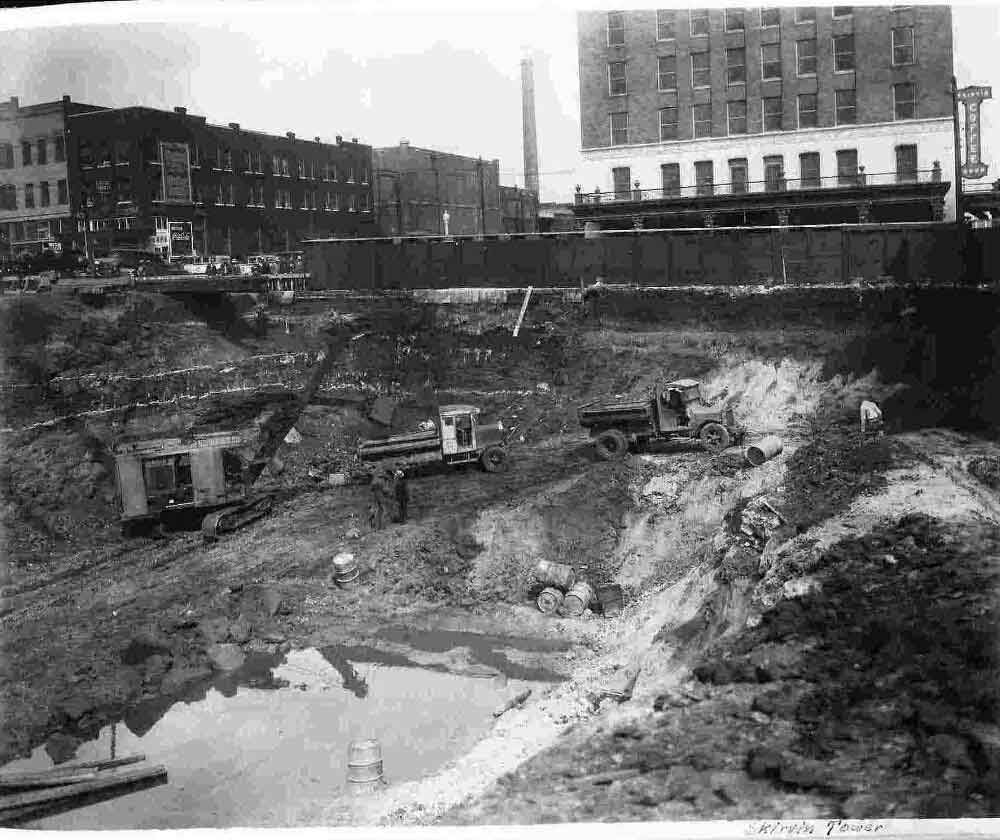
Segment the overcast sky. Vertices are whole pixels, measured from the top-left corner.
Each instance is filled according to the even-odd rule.
[[[534,58],[542,200],[571,201],[580,144],[575,11],[582,8],[653,8],[670,4],[630,2],[623,5],[575,0],[332,0],[322,3],[271,0],[172,2],[142,0],[0,11],[0,60],[9,89],[24,104],[54,100],[67,93],[80,102],[116,106],[139,104],[168,109],[180,104],[218,124],[234,122],[256,130],[330,140],[338,134],[377,146],[392,145],[405,138],[418,145],[500,160],[502,183],[523,185],[520,60],[525,53]],[[959,85],[992,84],[996,50],[1000,47],[1000,10],[996,4],[968,4],[953,7],[955,66]],[[989,180],[1000,177],[1000,101],[983,105],[983,160],[991,164]]]

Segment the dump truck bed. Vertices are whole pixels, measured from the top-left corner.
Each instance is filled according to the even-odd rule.
[[[579,411],[579,420],[581,425],[585,427],[624,422],[644,422],[651,419],[651,408],[649,398],[640,400],[632,399],[597,401],[581,407]]]
[[[441,442],[437,429],[391,436],[384,438],[363,440],[359,448],[359,453],[362,460],[376,460],[384,458],[416,455],[423,452],[437,452],[440,448]]]

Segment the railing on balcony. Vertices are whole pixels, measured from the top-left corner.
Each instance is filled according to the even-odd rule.
[[[749,181],[742,179],[724,183],[715,183],[705,180],[695,184],[683,185],[668,185],[653,189],[643,189],[637,181],[631,190],[602,192],[599,188],[591,193],[583,193],[578,185],[575,197],[575,204],[590,205],[613,202],[633,202],[699,198],[715,196],[735,196],[753,194],[799,192],[811,190],[822,190],[927,183],[941,183],[943,170],[936,164],[932,169],[899,171],[886,173],[866,173],[863,167],[859,167],[857,173],[843,173],[833,176],[802,178],[789,178],[782,176],[771,176],[761,181]]]

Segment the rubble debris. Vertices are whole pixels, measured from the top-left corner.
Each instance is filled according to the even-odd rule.
[[[564,591],[569,590],[576,581],[576,573],[573,567],[567,564],[556,563],[548,560],[540,560],[534,569],[534,576],[538,582],[550,586],[556,587]]]
[[[591,586],[586,581],[578,581],[567,592],[562,604],[561,611],[562,614],[574,617],[581,616],[594,600],[595,594]]]
[[[561,608],[564,598],[563,593],[558,589],[554,587],[547,587],[537,596],[537,604],[540,611],[546,614],[554,614]]]
[[[293,426],[286,435],[283,440],[284,443],[290,445],[297,445],[301,443],[303,439],[302,434]]]
[[[990,488],[1000,490],[1000,458],[996,457],[980,456],[971,459],[967,466],[968,473]]]
[[[244,664],[246,657],[240,646],[232,643],[217,643],[208,647],[206,652],[212,664],[217,670],[224,671],[236,670]]]

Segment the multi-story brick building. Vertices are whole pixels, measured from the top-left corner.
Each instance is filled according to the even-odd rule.
[[[374,231],[371,179],[371,147],[338,137],[333,144],[297,138],[291,131],[284,137],[243,129],[237,122],[221,127],[176,107],[172,113],[140,106],[75,114],[68,118],[68,161],[71,196],[90,255],[98,256],[120,246],[156,250],[172,257],[196,255],[244,255],[297,250],[298,243],[306,238],[363,235]]]
[[[519,187],[500,186],[501,223],[503,232],[508,233],[534,233],[538,231],[539,202],[537,192]]]
[[[448,235],[496,234],[503,231],[500,203],[499,160],[489,161],[412,146],[408,141],[401,141],[398,146],[374,149],[376,204],[382,232],[388,235],[444,235],[444,213],[448,213]]]
[[[76,230],[66,151],[66,124],[69,117],[76,113],[99,111],[100,107],[73,102],[68,95],[59,101],[21,107],[17,96],[0,105],[0,253],[36,253],[46,248],[60,248],[69,241]]]
[[[952,97],[952,26],[949,6],[857,7],[853,6],[583,12],[577,15],[584,189],[578,188],[576,215],[648,226],[886,221],[954,218],[954,147]]]

